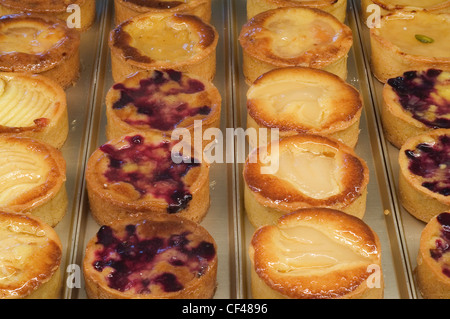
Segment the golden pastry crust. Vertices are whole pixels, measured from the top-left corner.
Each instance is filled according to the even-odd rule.
[[[375,5],[379,6],[381,15],[386,15],[392,13],[396,11],[416,11],[421,10],[433,13],[443,13],[450,12],[450,0],[440,0],[426,1],[418,0],[414,1],[406,0],[362,0],[363,13],[366,17],[371,13],[366,11],[367,6],[375,4]]]
[[[364,217],[369,172],[366,163],[351,148],[336,140],[317,135],[305,134],[300,134],[280,139],[277,154],[274,141],[264,147],[260,147],[252,151],[246,161],[243,173],[245,183],[244,197],[247,216],[252,224],[256,227],[274,222],[282,215],[302,208],[317,207],[324,207],[341,210],[349,214],[360,218]],[[275,172],[268,172],[263,170],[276,168]]]
[[[239,41],[243,51],[243,63],[244,73],[247,83],[251,84],[261,75],[274,68],[294,66],[299,66],[323,69],[339,76],[345,80],[347,73],[347,55],[353,43],[352,30],[333,16],[323,11],[317,9],[298,7],[270,9],[253,17],[242,27],[239,37]]]
[[[69,6],[76,5],[80,7],[80,28],[77,30],[85,31],[91,27],[95,20],[96,16],[96,7],[95,0],[67,0],[63,1],[57,0],[26,0],[22,1],[12,0],[0,0],[0,15],[5,15],[23,13],[31,13],[52,18],[55,18],[66,21],[73,12]]]
[[[196,15],[204,21],[209,23],[211,19],[211,0],[162,0],[164,1],[156,0],[115,0],[115,17],[116,25],[130,18],[140,14],[149,12],[154,13],[161,13],[168,12],[172,13]]]
[[[443,212],[433,217],[426,225],[421,234],[419,250],[417,257],[417,267],[415,271],[418,287],[424,299],[450,299],[450,262],[448,248],[449,239],[448,235],[449,229],[449,212]]]
[[[0,280],[0,299],[43,298],[59,298],[61,283],[59,275],[59,269],[62,256],[62,244],[56,232],[48,225],[39,219],[27,215],[12,213],[5,211],[0,211],[0,249],[1,253],[0,262],[0,266],[2,270],[2,276]]]
[[[0,191],[0,205],[1,209],[6,209],[12,212],[30,214],[39,218],[51,226],[55,226],[61,221],[65,214],[67,209],[67,197],[65,184],[66,178],[66,163],[61,151],[43,142],[24,137],[18,137],[2,134],[1,133],[0,138],[1,166],[0,175],[5,178]]]
[[[209,209],[209,164],[198,158],[196,151],[189,146],[179,149],[174,149],[179,143],[166,137],[140,132],[134,132],[110,141],[99,148],[92,154],[88,161],[86,173],[86,182],[92,216],[100,224],[107,224],[112,221],[126,218],[140,213],[150,217],[156,214],[175,214],[199,222],[203,219]],[[178,164],[174,162],[172,155],[179,152],[190,157]]]
[[[0,72],[0,134],[4,134],[28,137],[42,141],[58,149],[62,147],[68,135],[68,119],[66,95],[61,86],[47,77],[27,73],[5,72]],[[29,103],[32,99],[33,103]]]
[[[443,72],[440,70],[431,69],[422,71],[410,71],[399,77],[391,79],[384,85],[382,93],[383,101],[381,109],[381,117],[385,136],[395,147],[399,148],[411,137],[423,134],[431,130],[441,128],[450,128],[450,120],[445,119],[445,112],[443,112],[449,103],[450,99],[446,97],[450,86],[450,72]]]
[[[258,14],[264,11],[281,7],[308,7],[322,10],[331,14],[337,18],[342,22],[344,22],[346,17],[347,4],[347,0],[280,0],[247,0],[247,18],[249,19]]]
[[[221,103],[221,95],[213,83],[196,76],[172,70],[152,70],[138,72],[115,84],[108,92],[106,98],[106,111],[107,123],[106,134],[109,141],[131,132],[142,131],[148,134],[172,136],[174,130],[182,128],[189,130],[192,138],[191,144],[194,145],[194,121],[202,121],[202,134],[207,128],[220,127]],[[142,95],[145,91],[146,97],[144,101]]]
[[[370,28],[371,56],[371,60],[373,73],[380,82],[384,83],[389,79],[399,76],[408,71],[415,70],[437,69],[450,71],[450,52],[447,40],[450,28],[450,14],[435,14],[424,11],[398,11],[391,14],[384,16],[380,19],[380,28]]]
[[[80,36],[79,32],[73,29],[69,29],[63,21],[50,18],[46,18],[29,14],[14,14],[0,17],[0,41],[5,43],[0,49],[0,71],[5,72],[23,72],[43,75],[52,79],[64,88],[67,88],[75,82],[79,75],[79,52]]]
[[[362,111],[362,102],[359,92],[353,87],[334,74],[313,68],[293,67],[286,67],[272,70],[262,75],[252,84],[247,92],[247,109],[248,113],[247,126],[254,128],[259,132],[259,128],[278,128],[280,137],[295,135],[301,133],[317,134],[331,137],[339,140],[353,148],[356,146],[359,134],[359,124]]]
[[[144,13],[121,23],[110,33],[109,44],[111,49],[112,69],[114,81],[119,82],[124,78],[138,71],[158,69],[172,69],[200,76],[208,80],[213,80],[216,70],[216,48],[218,41],[218,34],[213,26],[192,15],[161,13]]]
[[[424,222],[429,222],[431,218],[444,211],[450,210],[450,197],[448,194],[450,170],[447,164],[449,159],[449,153],[447,148],[450,144],[450,129],[437,129],[411,138],[406,141],[400,149],[398,158],[399,164],[399,195],[400,201],[403,206],[411,215]]]
[[[200,299],[212,298],[216,288],[217,267],[218,265],[217,246],[213,238],[206,229],[194,222],[177,216],[159,215],[149,219],[140,216],[115,222],[108,226],[102,226],[96,236],[90,240],[86,248],[83,266],[87,294],[90,299]],[[115,268],[113,263],[107,264],[112,255],[107,252],[116,254],[115,260],[119,259],[126,262],[128,272],[124,273],[121,269]],[[144,248],[138,252],[144,256],[135,258],[126,251],[133,252],[133,248],[119,243],[128,243],[132,241],[138,246]],[[120,244],[114,244],[107,239],[112,239]]]
[[[340,211],[324,208],[303,209],[284,215],[274,224],[260,227],[253,234],[249,249],[249,255],[252,266],[252,293],[254,298],[331,299],[349,299],[382,298],[384,285],[381,267],[381,247],[377,234],[366,224],[360,219]],[[375,265],[379,272],[377,275],[379,282],[371,287],[369,278],[373,273]]]

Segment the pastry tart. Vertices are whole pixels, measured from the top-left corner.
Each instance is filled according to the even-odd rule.
[[[422,296],[427,299],[449,299],[450,297],[450,217],[450,212],[443,212],[434,217],[430,220],[422,231],[417,259],[416,277],[418,286]]]
[[[115,8],[115,17],[116,25],[130,18],[143,13],[162,13],[166,12],[171,13],[196,15],[204,21],[206,22],[210,22],[211,16],[211,0],[114,0]]]
[[[351,29],[330,14],[317,9],[298,7],[287,7],[265,11],[253,17],[242,27],[239,38],[243,51],[243,71],[247,84],[251,84],[261,75],[274,68],[297,66],[309,67],[326,70],[345,79],[347,75],[347,55],[353,43],[353,38]]]
[[[377,234],[366,224],[360,219],[336,210],[324,208],[308,208],[287,214],[279,218],[275,224],[262,226],[255,231],[252,237],[249,249],[249,255],[251,263],[251,285],[253,298],[262,299],[383,299],[384,282],[381,266],[381,247]]]
[[[421,10],[426,11],[432,13],[445,13],[450,12],[450,0],[429,0],[425,1],[421,0],[362,0],[362,7],[365,14],[367,17],[368,13],[366,11],[367,6],[375,4],[379,6],[381,15],[386,15],[392,13],[396,11],[417,11]]]
[[[53,147],[45,143],[25,137],[18,137],[2,134],[0,136],[0,174],[2,182],[0,185],[0,209],[19,213],[30,214],[39,218],[44,222],[51,226],[55,226],[61,221],[65,214],[67,209],[67,196],[65,184],[66,178],[66,163],[60,151]]]
[[[353,148],[357,143],[359,132],[359,125],[362,109],[362,101],[358,91],[339,77],[331,73],[313,68],[293,67],[288,67],[271,70],[262,75],[252,84],[247,92],[247,127],[255,129],[257,133],[261,127],[269,129],[278,128],[280,137],[289,136],[301,133],[319,134],[337,139]]]
[[[273,224],[280,216],[302,208],[323,207],[340,210],[360,218],[364,216],[366,204],[367,188],[369,173],[366,163],[354,153],[351,148],[336,140],[317,135],[300,134],[293,136],[282,138],[279,142],[273,141],[268,145],[254,149],[249,155],[245,163],[243,174],[245,183],[244,192],[245,209],[249,220],[253,226],[257,227],[267,224]]]
[[[346,17],[347,4],[347,0],[247,0],[247,18],[249,19],[258,14],[265,11],[281,7],[308,7],[322,10],[331,14],[337,18],[342,22],[344,22]]]
[[[172,69],[200,76],[208,80],[213,80],[216,70],[216,48],[218,41],[218,34],[214,27],[195,16],[191,15],[164,13],[144,13],[123,22],[111,31],[109,41],[111,52],[112,74],[115,82],[119,82],[124,78],[138,71],[158,69]]]
[[[25,136],[45,142],[56,148],[62,147],[68,135],[68,119],[66,95],[62,87],[47,77],[26,73],[4,72],[0,72],[0,134],[7,134],[17,136]]]
[[[411,12],[399,11],[380,18],[380,28],[370,28],[371,56],[373,73],[378,80],[384,83],[390,78],[394,78],[401,75],[405,72],[413,70],[424,70],[432,68],[450,71],[450,45],[447,40],[450,35],[450,14],[435,14],[424,11],[415,11]]]
[[[62,244],[55,230],[48,225],[37,218],[22,214],[17,214],[4,211],[0,211],[0,266],[2,270],[0,280],[0,299],[55,299],[60,298],[61,288],[61,275],[60,266],[62,255]]]
[[[197,121],[201,121],[202,134],[208,128],[220,126],[221,98],[219,91],[212,83],[199,77],[173,70],[152,70],[138,72],[128,77],[121,82],[113,85],[106,97],[106,113],[107,121],[106,136],[110,140],[132,132],[141,131],[151,134],[159,135],[164,134],[170,138],[176,129],[188,129],[192,138],[191,142],[194,146],[194,124],[198,125]]]
[[[35,16],[28,14],[19,14],[15,15],[9,15],[0,17],[0,41],[2,44],[0,48],[0,71],[5,72],[24,72],[43,75],[49,77],[64,88],[68,87],[76,81],[79,75],[80,62],[79,53],[80,35],[78,31],[68,28],[64,21],[54,19]]]
[[[183,142],[174,141],[164,137],[142,132],[136,132],[110,141],[98,148],[88,160],[86,174],[86,182],[90,206],[92,215],[99,224],[105,224],[141,213],[148,217],[157,214],[175,214],[197,222],[201,221],[208,211],[209,205],[209,165],[196,155],[197,151],[192,149],[187,145],[179,147]]]
[[[434,69],[419,71],[409,71],[400,76],[388,80],[383,89],[383,101],[381,111],[381,117],[386,138],[395,146],[399,148],[405,143],[408,138],[422,134],[430,130],[441,128],[450,129],[450,72]]]
[[[218,260],[216,243],[207,230],[195,222],[173,215],[160,215],[147,218],[140,216],[113,222],[109,225],[103,225],[87,245],[83,265],[87,296],[92,299],[204,299],[213,297],[216,287],[217,268]]]
[[[84,31],[90,28],[94,22],[96,17],[96,7],[95,0],[66,0],[62,1],[54,0],[23,0],[19,1],[15,0],[0,0],[0,15],[5,15],[21,13],[30,13],[52,18],[56,18],[65,21],[72,22],[70,17],[74,12],[72,8],[74,5],[78,6],[80,15],[79,20],[80,25],[75,27],[80,31]]]
[[[424,222],[429,222],[433,217],[442,212],[450,210],[450,129],[436,129],[411,138],[406,141],[401,148],[399,154],[399,195],[400,201],[403,206],[411,215]]]

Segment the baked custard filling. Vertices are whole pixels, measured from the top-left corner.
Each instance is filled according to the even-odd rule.
[[[450,196],[450,135],[441,135],[435,140],[428,142],[423,142],[415,146],[415,148],[405,150],[405,154],[409,161],[408,167],[410,172],[415,175],[421,177],[422,181],[421,185],[431,191],[444,196]]]
[[[19,196],[45,183],[48,178],[50,169],[45,162],[45,158],[38,155],[30,156],[30,150],[24,145],[17,143],[12,147],[10,143],[4,142],[0,142],[0,152],[3,156],[0,156],[0,206],[6,206],[12,203]]]
[[[8,127],[31,127],[37,124],[36,121],[44,121],[51,118],[55,111],[56,106],[54,97],[42,90],[31,81],[24,81],[19,78],[10,77],[6,76],[0,77],[0,125]]]
[[[422,8],[427,8],[442,4],[448,1],[449,0],[426,0],[428,1],[420,0],[384,0],[379,2],[384,3],[388,5],[399,6],[415,7]]]
[[[439,232],[431,238],[431,244],[433,247],[429,251],[432,258],[440,265],[442,269],[442,273],[448,277],[450,277],[450,213],[440,213],[436,218],[440,226]]]
[[[395,45],[403,52],[414,55],[430,57],[445,58],[450,57],[450,43],[448,39],[450,36],[450,20],[439,15],[425,14],[404,13],[400,16],[393,17],[386,19],[379,30],[380,36]],[[427,39],[426,41],[420,39]]]
[[[450,72],[434,69],[430,69],[425,71],[413,71],[405,72],[403,75],[396,78],[389,79],[387,83],[391,86],[398,98],[398,102],[408,114],[425,125],[432,128],[450,128]]]
[[[192,27],[186,22],[161,16],[154,16],[149,18],[140,20],[136,20],[131,23],[124,25],[123,30],[131,36],[129,45],[140,51],[143,56],[146,56],[155,61],[179,62],[184,61],[196,55],[201,49],[199,46],[200,38],[197,32],[193,32]]]
[[[306,274],[312,271],[328,271],[333,267],[337,266],[360,265],[371,261],[368,257],[352,249],[344,243],[344,237],[337,231],[330,236],[315,228],[304,225],[294,226],[285,225],[283,226],[278,226],[274,238],[274,245],[279,249],[275,250],[276,258],[271,262],[274,269],[281,273],[288,275],[299,275]]]
[[[22,20],[18,22],[13,22],[6,25],[0,30],[0,42],[2,43],[0,47],[1,53],[13,53],[17,52],[29,54],[42,54],[55,47],[59,46],[63,41],[65,37],[64,29],[50,26],[45,26],[41,24],[30,22],[25,22]]]
[[[263,34],[266,32],[261,32],[260,36],[269,38],[271,42],[271,49],[274,54],[282,58],[294,58],[306,54],[310,50],[316,50],[322,46],[325,46],[337,41],[342,31],[337,30],[330,24],[326,21],[317,18],[311,15],[304,15],[300,18],[296,15],[287,13],[286,15],[275,15],[269,18],[264,25],[265,29],[268,34]]]
[[[326,89],[322,84],[312,82],[290,81],[284,81],[282,82],[274,82],[267,84],[256,86],[250,89],[248,97],[256,102],[254,104],[262,103],[264,109],[262,110],[263,114],[269,113],[268,119],[275,115],[278,119],[286,118],[290,122],[299,123],[303,126],[318,128],[328,119],[329,111],[323,100],[327,98]]]
[[[327,153],[321,153],[298,147],[298,149],[292,150],[290,149],[280,150],[278,170],[275,174],[275,176],[291,184],[300,192],[314,199],[324,199],[340,193],[340,182],[339,167],[335,158],[335,154],[331,152]]]

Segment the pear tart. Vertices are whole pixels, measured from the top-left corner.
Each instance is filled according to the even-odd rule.
[[[274,68],[297,66],[309,67],[326,70],[345,79],[347,75],[347,55],[353,43],[353,38],[351,29],[329,13],[316,9],[300,7],[289,7],[269,10],[260,13],[252,18],[242,27],[239,37],[239,41],[243,51],[243,71],[247,84],[253,83],[259,76]]]
[[[218,261],[216,243],[207,230],[195,222],[173,215],[161,215],[150,218],[138,217],[116,221],[109,225],[103,225],[87,245],[83,265],[87,296],[92,299],[201,299],[212,298],[215,293]]]
[[[381,15],[386,15],[392,13],[396,11],[416,11],[421,10],[426,11],[432,13],[443,13],[450,12],[450,1],[448,0],[386,0],[362,0],[362,4],[363,12],[366,17],[373,11],[366,12],[366,8],[370,5],[376,4],[380,9]]]
[[[115,17],[116,25],[132,17],[145,13],[161,13],[165,12],[183,14],[189,14],[197,16],[206,22],[210,22],[211,16],[211,0],[114,0],[115,8]]]
[[[248,112],[247,127],[256,129],[258,133],[260,128],[278,128],[280,137],[289,136],[301,133],[307,133],[318,134],[335,138],[339,140],[353,148],[357,143],[359,132],[359,125],[362,109],[362,102],[359,92],[353,87],[334,74],[313,68],[293,67],[288,67],[271,70],[261,76],[252,84],[247,92],[247,108]]]
[[[66,26],[66,22],[60,20],[35,16],[28,14],[14,14],[0,17],[0,41],[2,44],[0,47],[0,71],[7,72],[23,72],[44,75],[52,79],[64,88],[67,88],[75,82],[79,75],[80,62],[79,53],[80,36],[79,32]]]
[[[56,232],[48,225],[37,218],[21,214],[16,214],[3,211],[0,211],[0,267],[1,271],[0,282],[0,299],[55,299],[60,298],[61,288],[61,275],[60,266],[62,255],[62,244]]]
[[[331,14],[337,18],[342,22],[344,22],[346,17],[347,4],[347,0],[247,0],[247,18],[249,19],[258,14],[264,11],[281,7],[308,7],[322,10]]]
[[[106,97],[106,109],[107,125],[106,134],[109,140],[136,131],[143,131],[149,134],[165,135],[169,137],[178,128],[188,129],[192,137],[194,137],[194,124],[201,120],[202,131],[212,127],[220,127],[221,97],[217,88],[210,82],[199,77],[173,70],[152,70],[138,72],[115,84],[110,89]],[[194,139],[190,142],[194,145]]]
[[[208,80],[213,80],[216,70],[216,48],[218,41],[218,34],[214,27],[194,15],[163,13],[144,13],[123,22],[110,32],[109,45],[111,49],[112,73],[115,82],[119,82],[129,75],[138,71],[158,69],[172,69],[200,76]]]
[[[275,224],[262,226],[255,231],[252,237],[249,249],[249,255],[251,263],[251,285],[253,298],[266,299],[381,299],[383,295],[384,284],[381,266],[381,247],[377,234],[366,224],[360,219],[336,210],[324,208],[312,208],[299,210],[285,215],[278,219]]]
[[[245,183],[244,192],[244,199],[247,216],[252,225],[256,227],[267,224],[272,224],[282,215],[302,208],[317,207],[325,207],[340,210],[360,218],[364,216],[366,203],[367,189],[369,174],[366,163],[354,153],[353,149],[336,140],[317,135],[300,134],[283,138],[279,142],[273,141],[267,145],[253,150],[249,155],[245,164],[243,174]]]
[[[209,165],[196,155],[196,150],[192,150],[188,144],[181,147],[182,142],[172,141],[168,138],[142,132],[136,132],[110,141],[97,149],[88,160],[86,175],[87,188],[92,216],[100,224],[107,224],[112,221],[121,219],[140,213],[150,216],[157,214],[175,214],[198,222],[202,220],[209,208]]]
[[[426,225],[421,234],[419,250],[417,257],[416,279],[420,291],[423,297],[427,299],[450,299],[450,212],[447,211],[434,216]]]
[[[80,25],[75,25],[74,27],[81,31],[85,31],[91,27],[95,20],[96,16],[96,7],[95,0],[66,0],[62,1],[58,0],[0,0],[0,15],[5,15],[21,13],[29,13],[38,14],[42,16],[58,19],[73,23],[73,22],[70,16],[74,13],[74,8],[79,9],[80,14],[79,21]]]
[[[400,76],[405,72],[413,70],[426,70],[432,68],[450,71],[450,44],[447,40],[450,35],[450,14],[435,14],[424,11],[400,11],[384,16],[380,20],[380,28],[371,28],[370,33],[372,67],[375,77],[381,82],[385,83],[388,79]]]
[[[25,137],[17,137],[1,134],[0,137],[0,174],[2,182],[0,185],[0,209],[5,209],[13,212],[20,213],[30,214],[39,218],[51,226],[56,226],[66,213],[67,205],[67,197],[65,184],[66,178],[66,164],[61,152],[55,148],[45,143]]]
[[[386,138],[395,146],[399,148],[405,143],[408,138],[422,134],[434,129],[445,128],[450,129],[450,72],[434,69],[419,71],[409,71],[400,76],[388,80],[383,89],[383,102],[381,110],[381,117]]]
[[[429,222],[431,218],[444,211],[450,211],[450,129],[436,129],[411,138],[406,141],[401,148],[399,154],[399,195],[400,201],[403,206],[411,215],[424,222]]]
[[[0,134],[7,134],[17,136],[24,136],[36,139],[47,143],[56,148],[62,147],[68,135],[68,119],[66,95],[62,87],[50,79],[42,76],[25,73],[4,72],[0,72]]]

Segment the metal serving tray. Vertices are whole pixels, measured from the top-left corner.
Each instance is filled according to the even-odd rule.
[[[97,19],[95,25],[82,35],[81,50],[82,69],[80,78],[75,86],[67,90],[70,126],[69,138],[62,150],[67,162],[67,183],[69,198],[69,208],[66,216],[56,228],[65,248],[62,269],[64,273],[62,299],[86,299],[81,268],[87,241],[94,236],[100,226],[91,217],[85,188],[84,173],[87,160],[95,149],[106,142],[105,131],[106,120],[104,103],[106,93],[113,84],[108,43],[109,32],[114,26],[114,6],[111,0],[97,0]],[[422,225],[417,225],[405,232],[403,225],[413,222],[399,210],[395,194],[395,183],[391,159],[396,157],[384,140],[379,123],[377,107],[377,87],[372,78],[368,62],[365,31],[359,17],[358,0],[349,0],[347,23],[354,31],[354,44],[348,60],[348,82],[360,90],[364,102],[360,138],[355,151],[366,160],[370,170],[370,182],[368,188],[367,208],[364,221],[378,233],[382,247],[382,264],[385,282],[385,298],[394,299],[416,298],[416,294],[411,273],[411,260],[417,247],[417,232]],[[247,220],[243,206],[243,195],[242,164],[237,161],[246,157],[235,148],[234,163],[212,163],[210,175],[211,204],[208,214],[201,224],[210,232],[217,242],[219,263],[217,290],[214,299],[251,299],[249,268],[247,248],[254,229]],[[222,96],[221,128],[224,133],[226,128],[246,128],[246,92],[248,88],[242,74],[242,53],[237,39],[242,25],[246,22],[246,0],[212,0],[212,22],[219,34],[217,53],[217,72],[214,82]],[[407,246],[406,240],[412,239],[412,244]]]

